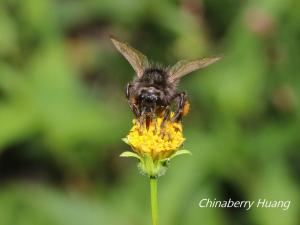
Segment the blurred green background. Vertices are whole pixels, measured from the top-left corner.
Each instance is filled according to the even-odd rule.
[[[132,114],[124,98],[124,87],[132,78],[134,74],[130,66],[110,43],[109,35],[113,35],[130,43],[153,60],[168,65],[185,58],[192,59],[219,54],[224,54],[224,59],[215,65],[184,78],[179,88],[188,92],[192,110],[184,121],[185,142],[184,147],[193,153],[193,157],[179,157],[173,161],[168,172],[159,182],[159,220],[162,225],[194,225],[198,224],[221,225],[299,225],[300,205],[300,113],[299,109],[300,75],[300,1],[296,0],[222,0],[173,0],[165,1],[125,0],[121,1],[105,0],[2,0],[0,4],[0,225],[150,225],[148,178],[138,175],[135,160],[118,158],[121,152],[130,148],[120,141],[127,133],[131,126]],[[209,198],[241,200],[256,200],[261,197],[270,200],[292,200],[289,210],[257,208],[246,211],[242,209],[199,209],[198,204],[201,198]]]

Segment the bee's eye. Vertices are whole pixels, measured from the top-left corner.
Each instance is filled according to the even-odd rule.
[[[150,99],[154,101],[157,100],[157,96],[155,95],[150,95]]]
[[[151,94],[147,93],[145,93],[140,96],[141,100],[143,100],[150,103],[150,102],[154,102],[158,100],[159,98],[156,94],[152,94],[151,92]]]

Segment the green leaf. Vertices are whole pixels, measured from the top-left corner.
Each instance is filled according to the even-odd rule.
[[[123,152],[120,156],[121,157],[133,157],[138,159],[141,160],[140,156],[137,154],[133,152],[127,151]]]
[[[178,151],[173,155],[171,157],[160,160],[161,165],[165,167],[168,167],[171,159],[177,156],[187,154],[191,155],[191,152],[187,150],[180,150]]]
[[[180,150],[178,151],[169,158],[170,159],[171,159],[180,155],[182,155],[187,154],[192,155],[190,151],[188,150]]]
[[[120,139],[127,144],[129,144],[128,140],[129,139],[125,138]]]

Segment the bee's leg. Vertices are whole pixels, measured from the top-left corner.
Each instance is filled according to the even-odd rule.
[[[132,88],[132,84],[128,83],[126,87],[126,93],[125,91],[126,97],[126,98],[130,107],[136,118],[140,117],[141,114],[137,106],[136,107],[136,103],[135,105],[130,98],[130,89]]]
[[[132,88],[132,84],[128,83],[126,87],[125,95],[126,95],[127,100],[131,99],[130,98],[130,89]]]
[[[157,130],[157,116],[155,112],[156,107],[156,103],[152,109],[151,107],[151,116],[150,120],[152,120],[149,122],[154,124],[155,132],[156,134]]]
[[[157,124],[157,117],[155,114],[152,120],[153,124],[154,122],[155,129],[155,133],[157,133],[157,127],[158,129]]]
[[[163,137],[165,134],[165,125],[166,121],[170,118],[171,111],[170,106],[168,106],[165,108],[164,115],[164,116],[160,125],[160,133]]]
[[[144,116],[140,116],[138,119],[140,126],[140,131],[142,131],[144,126],[144,120],[145,120]]]
[[[179,99],[178,101],[177,108],[174,115],[171,119],[172,122],[178,122],[182,120],[183,112],[184,107],[187,100],[186,95],[186,93],[184,92],[180,92],[179,94],[178,92],[174,98],[175,99]]]
[[[167,106],[166,109],[165,107],[164,116],[160,126],[161,126],[161,130],[163,128],[167,119],[169,119],[171,111],[170,108],[170,106]]]
[[[146,118],[145,109],[143,109],[140,115],[138,115],[140,116],[136,118],[138,119],[140,126],[140,131],[144,131],[142,130],[144,129],[146,125],[145,120],[146,122]]]
[[[129,105],[136,118],[139,118],[141,114],[140,113],[138,107],[134,104],[130,102],[129,101]]]

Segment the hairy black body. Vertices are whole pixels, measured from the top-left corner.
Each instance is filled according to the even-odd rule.
[[[169,118],[171,110],[170,108],[173,103],[177,101],[177,108],[174,117],[172,117],[172,121],[179,121],[182,117],[182,110],[186,101],[186,94],[183,92],[176,92],[176,83],[168,81],[168,74],[165,70],[158,68],[147,68],[141,77],[136,77],[134,81],[128,84],[126,90],[126,96],[129,104],[133,112],[137,118],[147,117],[151,118],[155,118],[157,116],[163,116],[165,120]]]

